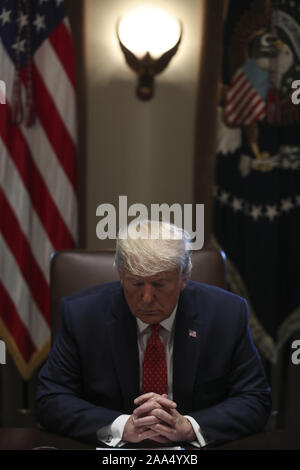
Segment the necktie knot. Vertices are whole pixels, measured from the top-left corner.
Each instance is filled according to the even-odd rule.
[[[150,326],[152,333],[157,334],[158,334],[159,330],[160,330],[161,326],[160,324],[154,324],[150,325]]]

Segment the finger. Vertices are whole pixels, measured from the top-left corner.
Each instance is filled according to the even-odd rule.
[[[136,417],[141,417],[144,415],[148,415],[155,409],[163,409],[162,404],[161,404],[156,401],[146,401],[148,402],[144,403],[138,407],[133,411],[133,415]],[[173,420],[178,414],[178,412],[173,408],[164,407],[165,412],[168,412],[171,416],[172,414]]]
[[[151,399],[155,399],[159,397],[160,395],[153,392],[151,392],[141,395],[134,400],[135,405],[136,404],[140,404]]]
[[[138,435],[137,435],[140,441],[147,439],[151,439],[159,437],[157,432],[152,430],[148,428],[148,429],[142,432],[139,432]]]
[[[143,414],[149,413],[152,409],[156,408],[160,408],[163,407],[168,409],[166,410],[174,410],[177,406],[177,404],[173,401],[161,396],[156,395],[156,398],[154,398],[155,394],[144,394],[151,397],[149,400],[141,404],[134,410],[134,414],[137,416],[141,416]]]
[[[133,420],[134,426],[139,427],[144,426],[148,426],[156,424],[160,422],[160,421],[157,417],[153,416],[144,416],[146,417],[138,418],[134,418]]]
[[[153,416],[157,418],[172,427],[175,427],[176,421],[175,417],[166,411],[162,409],[156,408],[151,411],[151,416]]]
[[[176,440],[176,438],[177,430],[161,424],[156,424],[154,425],[149,427],[152,431],[156,431],[158,434],[171,440],[172,441]]]
[[[154,431],[150,429],[151,428],[147,426],[147,427],[144,426],[139,428],[134,428],[134,429],[133,433],[134,432],[138,435],[142,434],[147,431],[151,431],[150,430],[154,432]],[[156,433],[157,435],[157,432]]]
[[[144,403],[134,410],[133,413],[134,417],[140,417],[145,414],[147,414],[156,408],[161,408],[161,405],[159,404],[155,401],[146,401],[148,402]]]
[[[136,398],[134,401],[135,404],[140,406],[143,404],[154,401],[154,402],[158,403],[167,408],[174,409],[177,407],[177,403],[169,399],[168,398],[166,394],[160,395],[151,392],[140,396]]]
[[[162,406],[169,409],[175,409],[177,406],[176,402],[173,401],[165,397],[161,396],[159,396],[156,400],[156,402],[160,404]]]

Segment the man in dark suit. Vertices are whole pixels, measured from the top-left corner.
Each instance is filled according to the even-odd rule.
[[[188,234],[176,227],[165,223],[150,223],[146,221],[139,225],[140,238],[121,235],[117,243],[116,262],[121,281],[91,288],[63,299],[60,307],[62,326],[48,359],[40,373],[37,397],[37,411],[41,424],[52,431],[93,442],[101,441],[110,446],[120,446],[127,442],[136,443],[148,439],[161,443],[185,441],[200,447],[211,443],[232,440],[262,430],[270,413],[270,391],[266,381],[260,359],[251,339],[248,327],[248,309],[244,299],[218,288],[188,281],[191,268]]]

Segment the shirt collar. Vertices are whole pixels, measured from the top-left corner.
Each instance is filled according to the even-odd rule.
[[[177,303],[172,313],[169,317],[164,320],[160,322],[160,325],[166,329],[167,331],[171,332],[172,330],[175,319],[178,303]],[[139,318],[136,318],[137,321],[138,333],[139,334],[143,333],[150,325],[141,321]]]

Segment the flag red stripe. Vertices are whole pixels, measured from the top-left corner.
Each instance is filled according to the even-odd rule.
[[[264,117],[266,113],[266,112],[265,108],[262,108],[260,112],[254,116],[250,116],[245,123],[247,125],[251,124],[254,121],[259,121],[261,117]]]
[[[251,87],[250,83],[247,83],[240,96],[238,97],[234,96],[231,101],[232,102],[227,101],[226,106],[229,107],[229,105],[233,102],[233,105],[227,114],[229,115],[233,113],[239,106],[243,101],[243,100],[247,94],[251,89]],[[232,101],[234,100],[234,102]]]
[[[254,89],[249,95],[248,99],[246,101],[239,111],[237,115],[236,114],[235,122],[241,122],[241,119],[242,121],[246,112],[247,114],[249,107],[249,103],[251,108],[252,108],[251,102],[253,101],[253,100],[257,95],[256,91]]]
[[[30,337],[26,328],[21,320],[9,295],[0,280],[0,305],[1,317],[6,326],[14,340],[25,362],[28,362],[36,349]]]
[[[30,247],[26,238],[13,211],[10,206],[1,188],[0,189],[0,203],[1,209],[0,228],[8,246],[9,246],[17,262],[25,280],[41,313],[45,318],[49,325],[50,323],[49,300],[49,286],[32,253]]]
[[[229,90],[232,94],[228,96],[228,101],[227,99],[228,104],[230,104],[244,87],[248,85],[249,82],[247,80],[245,76],[244,76],[240,78],[237,88],[235,89],[230,88]]]
[[[265,107],[263,107],[259,114],[256,116],[256,119],[258,119],[263,115],[264,115],[266,111]]]
[[[9,107],[7,107],[8,113],[0,113],[0,130],[2,129],[1,135],[3,140],[9,151],[11,157],[19,171],[21,177],[31,197],[34,207],[42,222],[55,249],[71,248],[75,245],[71,234],[64,222],[46,186],[42,177],[33,160],[31,153],[23,136],[18,125],[10,125],[11,119],[11,115]]]
[[[253,112],[256,110],[257,106],[261,104],[261,102],[258,102],[256,106],[252,108],[247,115],[244,120],[245,123],[251,118],[249,122],[247,123],[249,124],[254,121],[259,119],[260,116],[265,113],[265,106],[259,111]],[[254,112],[254,114],[252,113]]]
[[[262,101],[260,98],[259,101],[255,102],[249,109],[247,113],[243,118],[243,121],[247,121],[253,112],[257,107],[261,105]],[[255,115],[254,115],[252,120],[255,120]]]
[[[241,69],[240,71],[236,73],[235,77],[230,85],[229,92],[234,88],[236,84],[244,75],[243,71]]]
[[[52,99],[34,62],[32,60],[32,68],[34,84],[35,98],[35,107],[41,123],[59,161],[75,190],[76,192],[76,173],[75,169],[76,155],[76,151],[74,143]],[[21,72],[21,76],[24,83],[26,84],[26,67],[24,67]],[[51,120],[49,120],[49,116],[51,116]]]
[[[234,90],[230,89],[229,92],[232,91],[232,94],[228,96],[228,103],[231,103],[234,98],[235,100],[235,98],[245,86],[247,83],[246,77],[241,77],[240,81],[237,85],[237,86]]]
[[[237,110],[235,109],[231,112],[226,115],[231,118],[231,122],[237,123],[241,122],[241,115],[242,117],[244,113],[249,104],[256,95],[256,94],[255,90],[252,90],[247,99],[242,106],[238,111],[238,114],[236,114]]]
[[[74,47],[71,35],[66,26],[62,21],[58,26],[51,34],[48,38],[51,44],[59,58],[61,63],[65,70],[73,86],[75,86],[75,60]]]

